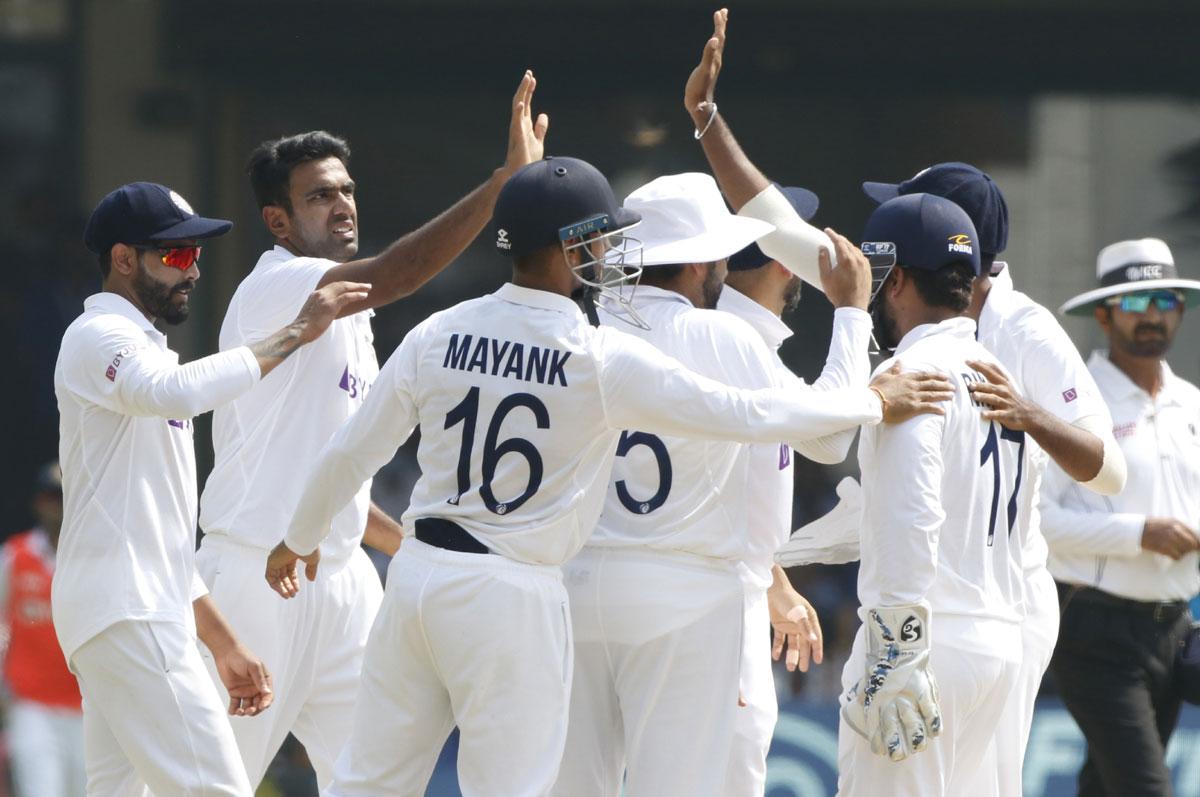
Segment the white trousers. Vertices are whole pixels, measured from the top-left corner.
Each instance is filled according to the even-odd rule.
[[[303,579],[298,596],[286,601],[268,587],[264,577],[267,552],[215,535],[206,536],[197,555],[197,569],[218,606],[242,642],[263,660],[272,675],[275,700],[271,708],[259,717],[231,717],[234,734],[251,783],[258,786],[290,730],[304,746],[322,789],[331,782],[334,762],[349,737],[367,637],[382,598],[382,587],[376,570],[363,550],[357,548],[345,564],[322,562],[315,583]],[[225,695],[211,658],[207,659],[212,680]]]
[[[78,797],[85,792],[85,776],[82,714],[78,710],[51,706],[17,698],[9,705],[6,715],[7,729],[6,736],[12,771],[15,797]]]
[[[181,623],[124,621],[107,628],[80,647],[70,659],[83,696],[87,797],[251,797],[253,792],[241,761],[221,696],[213,685],[200,654],[195,634]]]
[[[1006,703],[995,735],[994,753],[999,780],[999,797],[1019,797],[1023,794],[1022,779],[1024,757],[1030,736],[1036,699],[1044,674],[1049,665],[1057,639],[1060,617],[1057,591],[1054,580],[1045,567],[1027,579],[1027,614],[1021,626],[1023,657],[1012,695]]]
[[[993,771],[981,778],[981,770],[991,763],[991,745],[1005,703],[1015,684],[1020,664],[1019,658],[1005,658],[980,649],[967,650],[945,644],[947,639],[954,639],[954,625],[969,619],[937,617],[936,607],[930,663],[936,679],[944,728],[938,737],[930,740],[927,749],[898,762],[871,752],[870,743],[850,728],[843,718],[839,723],[838,748],[838,797],[996,797],[999,785]],[[843,688],[848,688],[865,674],[865,649],[864,630],[860,628],[849,660],[843,672]],[[973,633],[994,639],[1012,637],[1011,647],[1019,656],[1019,629],[1008,624],[983,620],[971,624]]]
[[[574,626],[576,668],[567,745],[554,794],[564,797],[614,797],[621,794],[623,773],[625,797],[722,796],[733,737],[742,646],[744,588],[732,563],[645,550],[587,548],[564,567]]]
[[[771,655],[771,630],[766,591],[747,585],[745,595],[744,639],[741,666],[740,692],[747,705],[738,708],[724,794],[728,797],[762,797],[766,784],[766,761],[778,716],[778,706]]]
[[[457,553],[432,547],[410,537],[390,564],[383,604],[368,641],[350,740],[337,761],[330,797],[421,797],[451,728],[459,727],[458,780],[463,797],[536,797],[547,793],[556,776],[566,734],[572,655],[567,599],[559,567],[522,564],[494,554]]]

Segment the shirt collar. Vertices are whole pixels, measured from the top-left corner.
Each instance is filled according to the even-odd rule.
[[[1088,368],[1106,397],[1111,400],[1124,400],[1137,396],[1148,402],[1152,401],[1150,396],[1109,359],[1108,350],[1098,349],[1093,351],[1088,360]],[[1176,389],[1178,380],[1165,360],[1160,362],[1163,378],[1163,386],[1154,402],[1160,404],[1179,404]]]
[[[85,311],[120,315],[136,323],[139,327],[148,332],[165,339],[165,335],[158,330],[141,311],[125,298],[113,292],[104,291],[87,297],[84,302]]]
[[[726,311],[743,319],[753,327],[770,347],[777,350],[785,340],[792,336],[793,332],[778,316],[749,297],[726,284],[723,288],[718,303],[718,309]]]
[[[958,316],[935,323],[921,324],[911,330],[905,335],[896,349],[894,356],[897,357],[921,340],[936,335],[947,335],[958,338],[974,339],[976,328],[975,322],[970,318],[963,316]]]
[[[513,303],[559,312],[582,319],[583,315],[578,305],[569,297],[543,290],[524,287],[508,282],[495,291],[492,295],[501,300]]]

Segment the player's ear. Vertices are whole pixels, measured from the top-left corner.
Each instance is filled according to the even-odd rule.
[[[111,270],[126,277],[132,275],[137,269],[137,260],[138,254],[135,248],[126,244],[118,243],[113,246],[110,252],[111,264]]]
[[[290,217],[283,207],[276,205],[267,205],[262,208],[262,218],[267,228],[271,235],[277,238],[287,238],[290,233]]]

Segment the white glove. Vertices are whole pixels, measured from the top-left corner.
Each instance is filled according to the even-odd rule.
[[[775,561],[784,568],[810,564],[841,564],[858,560],[860,556],[860,533],[863,508],[862,488],[854,478],[846,477],[837,486],[836,491],[840,501],[830,512],[794,531],[787,542],[775,553]]]
[[[850,727],[870,742],[872,752],[899,761],[926,748],[929,738],[938,736],[943,728],[934,676],[929,667],[930,631],[929,607],[922,605],[868,608],[866,619],[867,647],[865,676],[841,697],[842,715]]]

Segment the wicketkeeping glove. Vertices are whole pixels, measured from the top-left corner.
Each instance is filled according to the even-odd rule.
[[[841,697],[842,715],[851,728],[869,741],[873,753],[898,761],[925,749],[928,739],[940,735],[942,724],[935,680],[929,665],[930,637],[930,619],[928,607],[920,605],[868,608],[866,615],[867,655],[865,676]]]

